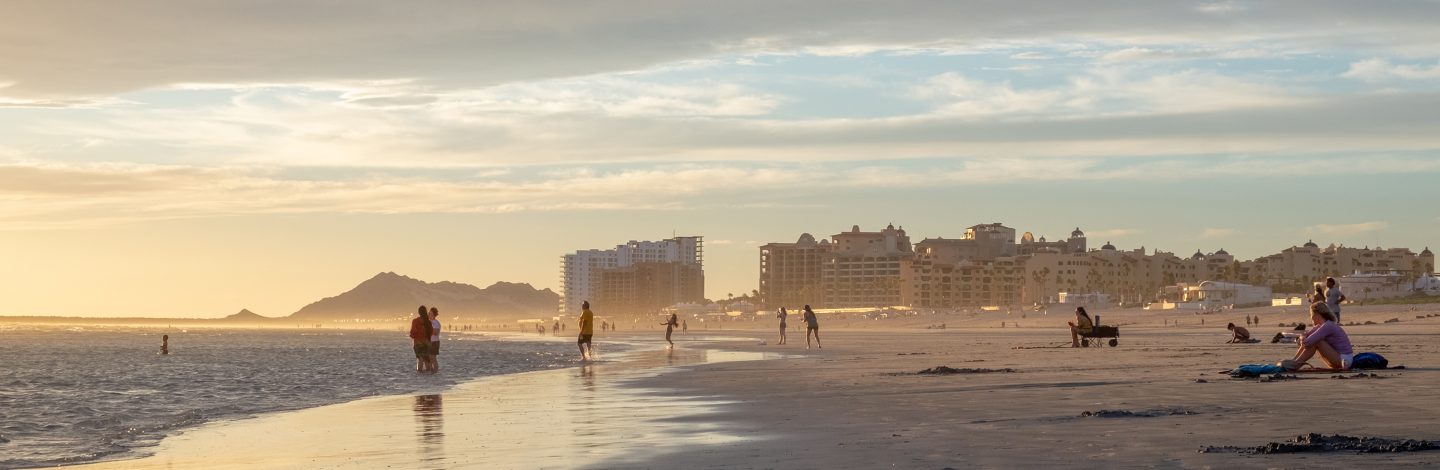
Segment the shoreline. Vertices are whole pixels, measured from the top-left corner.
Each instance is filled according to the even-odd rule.
[[[91,468],[158,468],[192,462],[191,457],[236,454],[220,443],[242,443],[248,454],[274,454],[264,460],[205,460],[208,467],[249,468],[415,466],[428,456],[436,466],[503,468],[973,468],[1134,466],[1188,468],[1369,467],[1423,468],[1440,464],[1440,451],[1369,454],[1345,452],[1262,455],[1200,451],[1206,448],[1251,448],[1309,433],[1440,441],[1434,391],[1440,380],[1440,343],[1440,316],[1395,323],[1378,322],[1399,313],[1388,308],[1346,313],[1377,324],[1348,328],[1359,351],[1377,351],[1409,369],[1377,371],[1362,377],[1322,374],[1277,381],[1235,380],[1218,372],[1242,363],[1271,362],[1293,354],[1293,346],[1281,344],[1225,344],[1224,314],[1202,327],[1189,321],[1179,328],[1111,311],[1105,323],[1125,323],[1119,347],[1069,349],[1067,333],[1054,326],[996,329],[989,318],[962,322],[948,329],[886,328],[868,329],[822,328],[826,348],[805,351],[803,332],[791,331],[789,345],[776,345],[773,331],[738,328],[677,335],[679,359],[661,355],[659,335],[641,330],[611,336],[604,341],[635,343],[634,359],[607,357],[592,366],[481,378],[441,392],[444,446],[425,446],[424,395],[380,397],[351,409],[345,404],[286,413],[265,425],[237,423],[166,439],[152,459],[123,461]],[[938,376],[916,375],[917,371],[940,366],[991,371]],[[697,355],[743,355],[770,360],[743,362],[710,361]],[[305,429],[341,426],[341,435]],[[1255,327],[1261,336],[1276,327]],[[1065,318],[1052,315],[1042,321],[1061,322]]]
[[[572,467],[598,459],[628,459],[639,449],[621,450],[626,442],[635,443],[649,421],[677,417],[693,417],[712,412],[721,402],[699,396],[660,400],[657,390],[628,386],[629,381],[671,373],[688,365],[765,359],[769,354],[725,351],[709,347],[681,348],[669,352],[634,344],[635,337],[617,339],[611,343],[628,343],[629,351],[602,354],[600,361],[575,367],[482,377],[435,392],[370,397],[348,402],[232,420],[215,421],[168,436],[147,455],[67,466],[88,469],[127,468],[142,469],[204,466],[208,468],[281,468],[394,465],[401,468],[420,461],[438,465],[477,465],[514,468],[547,467]],[[676,452],[695,445],[740,439],[719,426],[695,425],[681,441],[670,437],[641,445],[647,453],[668,448]],[[466,443],[490,440],[482,449],[506,448],[501,454],[446,451],[446,434],[462,434]],[[572,426],[600,426],[600,432],[569,435],[561,453],[543,450]],[[396,445],[391,438],[405,433],[425,437]],[[403,455],[423,455],[419,461],[409,461]],[[580,452],[579,461],[564,452]],[[606,435],[616,438],[613,442],[601,441]],[[257,460],[256,455],[274,456]]]

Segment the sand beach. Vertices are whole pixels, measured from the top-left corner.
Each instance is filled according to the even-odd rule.
[[[1338,374],[1303,374],[1278,380],[1234,379],[1220,372],[1241,363],[1270,362],[1290,356],[1293,346],[1280,344],[1226,344],[1225,324],[1257,311],[1199,315],[1134,311],[1102,312],[1102,322],[1123,324],[1118,347],[1069,349],[1064,314],[1030,315],[1018,320],[999,313],[822,322],[824,349],[805,349],[803,333],[792,331],[789,344],[780,346],[760,324],[677,335],[678,348],[667,352],[653,331],[623,332],[603,339],[640,343],[638,350],[583,367],[485,378],[432,394],[371,398],[338,405],[209,424],[166,439],[147,458],[82,466],[86,468],[1078,468],[1113,467],[1182,468],[1419,468],[1440,465],[1440,451],[1364,453],[1350,451],[1267,454],[1246,450],[1310,433],[1440,441],[1440,367],[1440,319],[1428,305],[1348,308],[1345,320],[1376,324],[1347,327],[1358,350],[1379,352],[1406,369]],[[1257,337],[1269,337],[1281,321],[1299,321],[1299,314],[1278,308],[1259,311],[1268,326],[1252,327]],[[954,375],[916,375],[939,365],[962,370]],[[999,328],[999,316],[1020,324]],[[924,328],[943,322],[946,329]]]

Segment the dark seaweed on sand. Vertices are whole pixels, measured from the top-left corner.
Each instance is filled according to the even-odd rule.
[[[965,374],[996,373],[1012,373],[1017,371],[1011,368],[992,369],[978,368],[953,368],[946,366],[938,366],[917,372],[916,375],[942,375]]]
[[[1253,447],[1223,446],[1208,446],[1201,449],[1200,453],[1227,453],[1262,454],[1337,452],[1376,453],[1411,452],[1419,451],[1440,450],[1440,442],[1410,439],[1395,439],[1375,437],[1336,435],[1325,435],[1314,433],[1309,433],[1284,442],[1271,442],[1264,445]]]

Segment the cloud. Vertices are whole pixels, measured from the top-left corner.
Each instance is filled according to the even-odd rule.
[[[1115,228],[1113,229],[1092,230],[1086,232],[1087,238],[1105,238],[1109,237],[1114,238],[1122,238],[1140,233],[1140,230],[1127,228]]]
[[[1229,237],[1235,234],[1237,230],[1226,228],[1205,228],[1198,236],[1199,239],[1216,239]]]
[[[704,242],[708,245],[718,246],[731,245],[735,244],[735,241],[731,240],[721,239],[715,240],[707,240]]]
[[[1381,8],[1345,1],[1231,3],[1166,2],[1136,8],[1132,2],[1105,0],[1085,3],[1085,16],[1076,17],[1073,3],[1053,0],[1017,7],[904,0],[884,2],[802,0],[782,3],[747,0],[682,5],[659,0],[638,0],[621,5],[597,0],[579,0],[560,8],[544,3],[448,0],[416,6],[378,0],[349,1],[342,15],[322,1],[244,2],[141,0],[87,4],[85,15],[76,15],[72,4],[47,0],[19,0],[6,3],[6,40],[0,51],[7,97],[33,99],[108,95],[187,82],[281,82],[410,78],[441,89],[466,88],[633,70],[727,53],[802,52],[857,55],[916,49],[982,48],[989,43],[1088,40],[1120,45],[1161,45],[1263,43],[1286,49],[1343,48],[1377,51],[1434,51],[1440,40],[1435,31],[1437,11],[1429,1],[1394,4]]]
[[[1078,159],[942,159],[914,162],[873,161],[860,164],[755,163],[653,164],[595,167],[530,167],[491,171],[483,168],[415,169],[377,167],[368,169],[320,168],[300,169],[264,166],[205,167],[172,165],[17,163],[0,165],[0,224],[4,229],[73,228],[151,220],[267,214],[352,213],[376,214],[553,212],[558,211],[668,211],[717,206],[780,209],[812,208],[755,199],[762,197],[813,200],[816,195],[841,188],[848,191],[882,188],[915,189],[1002,184],[1023,173],[1032,184],[1050,181],[1147,181],[1255,178],[1286,175],[1294,163],[1288,158],[1226,161],[1204,156],[1157,162],[1150,158]],[[1381,221],[1361,224],[1311,227],[1310,232],[1330,234],[1379,230],[1388,226]],[[1414,174],[1416,166],[1399,159],[1366,166],[1367,170]],[[1352,156],[1320,157],[1304,155],[1306,162],[1321,166],[1356,161]],[[1140,233],[1134,228],[1090,230],[1090,237],[1125,237]],[[1432,164],[1429,172],[1440,172],[1440,164]],[[1410,162],[1433,161],[1418,156]],[[825,180],[822,188],[811,183]]]
[[[1043,53],[1036,51],[1027,51],[1014,54],[1010,56],[1011,59],[1022,60],[1049,60],[1051,57]]]
[[[1351,78],[1374,82],[1392,80],[1429,80],[1440,79],[1440,63],[1429,66],[1425,66],[1405,64],[1394,64],[1385,59],[1373,58],[1352,63],[1349,68],[1342,76],[1347,78]]]
[[[1345,235],[1354,235],[1378,231],[1386,229],[1390,226],[1387,222],[1381,221],[1372,221],[1367,222],[1348,224],[1319,224],[1311,226],[1305,229],[1305,233],[1310,234],[1321,234],[1342,236]]]

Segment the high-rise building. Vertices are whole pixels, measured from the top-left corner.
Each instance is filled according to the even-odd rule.
[[[685,236],[656,241],[633,241],[605,250],[582,250],[562,256],[561,276],[562,296],[560,312],[578,315],[583,301],[590,300],[598,305],[602,296],[609,301],[621,301],[630,308],[649,305],[657,299],[674,298],[661,307],[681,302],[696,302],[704,299],[703,248],[703,236]],[[612,272],[610,285],[616,289],[604,293],[606,274]],[[625,270],[641,264],[648,265],[640,268]],[[642,293],[646,300],[639,299]],[[671,263],[675,267],[664,267]]]
[[[759,293],[762,304],[769,308],[794,307],[809,304],[818,308],[823,298],[821,268],[832,246],[828,240],[823,239],[818,241],[809,233],[803,233],[795,243],[770,243],[760,247]]]

